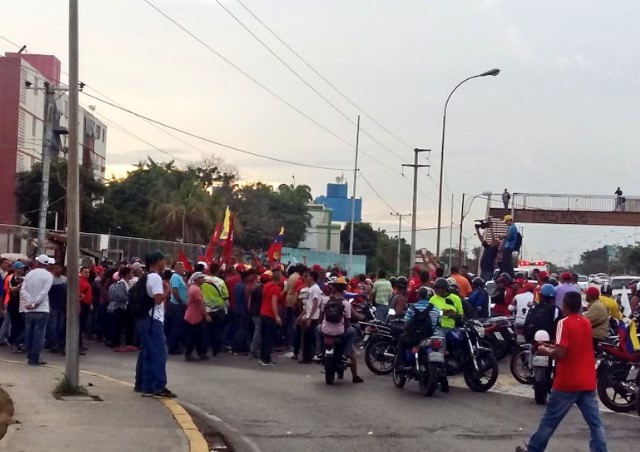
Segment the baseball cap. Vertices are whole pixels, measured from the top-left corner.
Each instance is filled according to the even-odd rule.
[[[269,270],[267,270],[260,275],[260,281],[264,283],[269,282],[272,278],[272,272]]]
[[[235,268],[236,272],[241,272],[245,271],[245,267],[244,264],[240,263],[238,264],[236,264]]]
[[[596,287],[590,287],[586,289],[583,292],[585,295],[590,296],[594,298],[598,298],[600,296],[600,292],[598,288]]]
[[[314,264],[312,267],[312,271],[321,272],[323,271],[323,268],[318,264]]]
[[[507,223],[505,222],[509,221],[513,221],[513,219],[511,215],[505,215],[503,219],[503,222]]]
[[[131,266],[132,269],[138,269],[145,268],[145,265],[140,262],[134,262]]]
[[[524,290],[529,292],[533,292],[535,290],[536,286],[535,284],[531,283],[526,283],[524,287]]]
[[[25,264],[20,261],[15,261],[13,265],[13,268],[17,270],[21,269],[25,267]]]
[[[523,285],[527,283],[527,280],[524,278],[516,278],[515,281],[517,283]]]
[[[42,254],[38,256],[35,259],[37,262],[43,265],[49,265],[49,259],[50,259],[46,254]]]
[[[571,280],[572,278],[572,277],[571,273],[567,272],[563,272],[560,276],[560,279],[564,281],[565,280]]]
[[[540,271],[538,275],[538,278],[544,279],[549,277],[549,273],[546,271]]]
[[[201,272],[195,272],[191,277],[190,279],[193,281],[194,281],[200,278],[204,278],[205,276],[205,274]]]
[[[104,267],[100,266],[97,266],[95,267],[95,271],[96,273],[100,273],[104,271],[105,270]]]
[[[48,260],[48,265],[54,265],[56,262],[54,258],[49,257]]]

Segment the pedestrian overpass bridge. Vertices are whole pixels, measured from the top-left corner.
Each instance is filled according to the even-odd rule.
[[[620,199],[616,196],[594,195],[515,193],[511,194],[511,200],[506,210],[502,200],[502,194],[498,193],[488,197],[487,210],[487,218],[500,219],[507,214],[511,214],[517,223],[533,223],[556,224],[610,226],[640,226],[640,197],[625,197]]]

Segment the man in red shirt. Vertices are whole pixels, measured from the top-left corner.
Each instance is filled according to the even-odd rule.
[[[281,272],[275,269],[272,274],[271,281],[264,286],[263,291],[263,297],[260,311],[261,323],[261,341],[260,364],[264,366],[271,366],[276,365],[271,358],[271,354],[273,350],[276,330],[283,322],[279,314],[279,303],[282,293],[282,289],[280,285],[281,279]]]
[[[91,284],[89,281],[90,271],[88,267],[82,267],[80,271],[79,288],[80,314],[80,340],[79,345],[81,352],[86,351],[86,347],[83,346],[82,337],[83,334],[88,334],[88,320],[93,307],[92,303],[93,299],[93,293]]]
[[[599,408],[596,396],[596,375],[591,323],[579,313],[582,303],[580,294],[576,292],[569,292],[564,295],[562,309],[564,318],[558,322],[555,345],[541,345],[538,349],[537,354],[551,357],[556,360],[556,372],[549,402],[536,433],[530,439],[527,447],[516,447],[516,452],[540,452],[545,450],[549,440],[562,420],[574,404],[578,406],[591,431],[590,451],[595,452],[607,452],[606,437],[603,424],[599,414]]]

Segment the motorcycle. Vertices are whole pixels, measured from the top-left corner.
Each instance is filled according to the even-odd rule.
[[[484,320],[483,324],[485,331],[485,337],[481,340],[481,344],[487,348],[492,349],[497,360],[500,361],[506,357],[511,351],[517,349],[516,335],[514,330],[513,317],[507,317],[503,316]]]
[[[393,377],[394,385],[398,388],[403,388],[408,380],[418,380],[420,393],[424,396],[431,397],[435,391],[439,382],[446,372],[444,365],[445,360],[444,355],[444,351],[445,337],[433,336],[422,340],[412,350],[406,352],[404,359],[404,367],[401,367],[399,352],[394,358]]]
[[[531,364],[533,380],[534,397],[536,404],[541,405],[546,404],[547,398],[551,390],[555,369],[555,361],[548,356],[540,355],[536,353],[538,347],[544,343],[549,342],[550,338],[548,332],[543,330],[535,332],[534,343],[531,349]]]
[[[455,328],[447,333],[446,337],[447,353],[445,359],[446,374],[450,376],[462,373],[466,384],[473,392],[486,392],[494,385],[498,377],[499,371],[498,362],[491,349],[480,346],[480,340],[484,337],[485,329],[479,321],[472,319],[464,322],[462,327]]]
[[[403,322],[400,320],[393,320],[387,323],[376,320],[369,322],[360,322],[361,326],[365,327],[365,338],[363,341],[365,352],[364,360],[366,365],[371,372],[377,375],[387,375],[393,372],[393,364],[397,349],[398,338],[403,333]]]
[[[518,349],[512,356],[510,363],[510,370],[513,376],[519,383],[527,385],[532,385],[534,380],[533,372],[533,368],[531,360],[531,344],[524,343],[519,345]]]
[[[339,336],[323,336],[324,352],[322,362],[325,373],[325,383],[328,385],[333,385],[336,374],[340,380],[342,379],[345,371],[349,364],[349,359],[343,356],[341,340]]]

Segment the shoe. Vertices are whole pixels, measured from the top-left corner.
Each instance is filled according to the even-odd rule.
[[[198,358],[199,361],[208,361],[209,359],[210,358],[206,355],[199,355]]]
[[[268,364],[268,365],[274,367],[279,365],[276,362],[272,361],[271,360]]]
[[[185,361],[189,362],[193,362],[198,361],[198,359],[191,355],[185,355]]]
[[[323,355],[321,354],[317,354],[311,359],[315,362],[321,362],[323,358]]]
[[[127,351],[125,347],[126,346],[116,346],[118,347],[113,347],[113,351],[116,352],[123,352]]]
[[[28,365],[33,366],[43,366],[47,364],[47,363],[41,360],[40,361],[32,362],[28,362]]]
[[[515,452],[527,452],[528,450],[527,446],[526,445],[524,446],[517,446],[515,450]]]
[[[142,390],[139,392],[142,392],[141,396],[143,397],[147,397],[147,398],[155,396],[154,395],[154,393]]]
[[[81,350],[80,350],[78,354],[80,355],[78,356],[85,356],[86,354],[86,352],[85,352]]]
[[[137,346],[133,345],[126,345],[123,347],[125,352],[135,352],[139,351],[139,348]]]
[[[165,388],[161,390],[154,393],[153,396],[157,397],[166,398],[175,398],[178,396],[172,392],[167,388]]]
[[[259,364],[262,366],[269,366],[270,364],[269,362],[265,362],[261,360],[260,360]]]
[[[356,375],[357,376],[353,376],[352,381],[354,383],[363,383],[364,381],[360,376]]]
[[[295,355],[295,354],[290,357],[291,360],[296,360],[297,362],[298,358],[299,360],[298,355]]]

